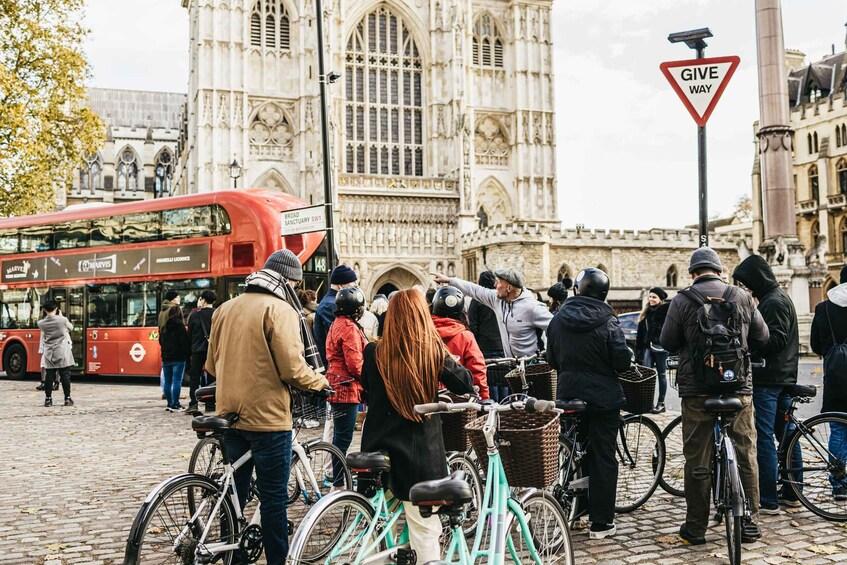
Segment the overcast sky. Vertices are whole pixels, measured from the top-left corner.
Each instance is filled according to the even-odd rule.
[[[612,0],[596,1],[555,0],[554,14],[559,210],[566,227],[582,224],[589,228],[622,228],[679,227],[697,222],[697,162],[696,125],[659,70],[660,62],[693,58],[693,51],[682,45],[671,45],[666,38],[671,32],[709,26],[715,37],[709,40],[706,56],[739,55],[742,62],[708,123],[709,215],[729,213],[740,196],[750,193],[753,150],[752,122],[758,118],[754,1],[750,0]],[[93,69],[92,85],[100,87],[186,92],[188,75],[187,12],[178,0],[89,0],[85,21],[91,30],[87,50]],[[813,61],[830,52],[833,43],[837,52],[845,49],[846,0],[782,0],[786,48],[803,50]]]

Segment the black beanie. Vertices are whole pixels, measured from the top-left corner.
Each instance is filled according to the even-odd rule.
[[[662,288],[658,287],[652,287],[649,292],[654,294],[658,296],[662,301],[666,300],[668,296],[667,294]]]
[[[567,287],[561,282],[557,282],[550,287],[547,291],[548,296],[555,301],[562,302],[567,299]]]
[[[484,288],[493,289],[495,286],[496,278],[493,272],[488,270],[482,272],[479,276],[478,280],[478,284]]]
[[[330,283],[336,285],[343,285],[358,281],[358,277],[354,270],[344,264],[340,264],[333,269],[330,278]]]

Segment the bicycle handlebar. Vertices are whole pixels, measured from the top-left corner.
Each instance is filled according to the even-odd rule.
[[[539,358],[544,352],[539,352],[532,355],[521,357],[508,357],[485,359],[486,366],[509,364],[514,363],[518,364],[522,362],[526,362],[534,360]]]
[[[523,410],[527,412],[562,412],[553,401],[541,400],[529,397],[524,401],[517,401],[507,404],[482,403],[472,402],[450,403],[444,402],[430,403],[415,405],[414,409],[416,413],[424,415],[430,414],[450,412],[458,412],[468,410],[473,410],[489,412],[493,411],[500,412],[514,410]]]

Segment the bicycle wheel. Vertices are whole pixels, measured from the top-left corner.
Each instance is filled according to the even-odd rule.
[[[741,564],[741,538],[743,514],[735,515],[734,508],[744,507],[743,501],[738,499],[744,496],[737,465],[734,461],[730,463],[724,447],[721,447],[721,456],[724,468],[721,479],[723,492],[722,499],[723,508],[722,510],[730,565]]]
[[[466,537],[472,536],[476,531],[480,508],[483,500],[484,484],[474,461],[472,460],[464,453],[455,452],[449,455],[447,459],[450,474],[458,470],[465,472],[465,479],[472,488],[474,495],[473,500],[465,506],[465,516],[463,520],[462,530]]]
[[[375,510],[368,500],[360,494],[352,491],[337,491],[322,499],[307,512],[291,541],[289,557],[293,565],[336,563],[354,563],[361,548],[371,543],[379,533],[378,529],[374,531],[374,537],[367,536],[367,531],[375,517]]]
[[[506,554],[515,565],[533,563],[527,537],[531,539],[542,565],[554,562],[558,565],[572,565],[574,561],[569,527],[563,510],[553,496],[544,491],[530,489],[518,498],[527,522],[528,532],[523,532],[519,521],[510,508],[505,527],[508,536]]]
[[[847,414],[839,413],[825,413],[813,417],[799,424],[793,435],[789,439],[782,464],[787,481],[798,500],[812,512],[828,520],[842,522],[847,521]],[[789,454],[795,454],[794,462]]]
[[[684,464],[682,428],[682,417],[678,416],[666,426],[662,433],[662,437],[665,445],[665,468],[659,479],[659,484],[663,490],[674,496],[684,496]],[[657,453],[655,464],[659,464]]]
[[[352,477],[343,454],[336,446],[325,442],[317,442],[310,445],[303,445],[308,458],[305,463],[294,452],[292,455],[291,468],[288,485],[289,507],[289,519],[295,522],[301,520],[308,509],[333,490],[333,464],[336,460],[341,462],[340,469],[341,474],[340,483],[334,490],[352,490]],[[312,483],[313,476],[318,488],[317,492]]]
[[[664,468],[665,448],[660,429],[652,420],[645,416],[630,415],[623,418],[617,440],[617,454],[619,470],[615,511],[619,513],[625,513],[633,511],[645,503],[656,489]]]
[[[551,489],[554,496],[561,506],[570,526],[574,524],[579,518],[588,512],[587,498],[588,484],[574,486],[574,483],[583,477],[581,466],[571,455],[573,439],[567,438],[560,439],[558,448],[559,472],[555,486]]]
[[[124,565],[149,563],[168,564],[194,563],[199,549],[214,543],[233,543],[237,534],[237,523],[234,510],[228,498],[222,500],[217,512],[213,511],[219,494],[217,484],[208,477],[194,474],[178,476],[158,486],[139,511],[132,526],[125,553]],[[221,555],[221,563],[229,565],[233,557],[231,553]],[[204,529],[209,526],[209,531],[205,538],[201,539]]]
[[[216,481],[222,476],[224,471],[223,464],[223,458],[220,443],[215,437],[205,437],[197,442],[194,448],[189,462],[188,473],[204,475]]]

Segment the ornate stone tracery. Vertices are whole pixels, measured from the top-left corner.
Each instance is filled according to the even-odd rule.
[[[261,106],[254,116],[249,127],[250,149],[251,155],[262,156],[291,157],[294,131],[284,110],[278,105],[272,102],[267,102]]]
[[[477,124],[474,141],[474,146],[476,163],[482,165],[508,166],[510,150],[508,136],[508,132],[499,120],[491,116],[486,116]]]

